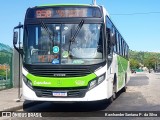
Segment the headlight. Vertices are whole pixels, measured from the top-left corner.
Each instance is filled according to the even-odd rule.
[[[99,85],[102,81],[103,83],[104,78],[105,80],[105,75],[104,74],[98,78],[98,83]]]
[[[97,82],[97,80],[94,80],[90,82],[89,89],[90,89],[96,86]]]
[[[32,83],[29,79],[28,81],[28,85],[31,89],[32,87]]]
[[[101,83],[105,80],[105,72],[104,74],[100,76],[96,79],[90,82],[89,86],[89,90],[93,88]]]
[[[24,76],[23,75],[23,80],[27,86],[31,89],[33,89],[32,84],[33,83],[29,80]]]
[[[26,84],[28,80],[27,79],[23,74],[23,80]]]

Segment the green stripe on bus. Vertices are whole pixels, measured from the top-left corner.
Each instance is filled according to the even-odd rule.
[[[52,77],[54,78],[48,77],[41,77],[35,76],[31,74],[29,74],[26,76],[31,82],[32,80],[32,84],[33,86],[48,87],[77,87],[88,86],[88,83],[92,80],[96,78],[96,75],[93,73],[86,76],[80,77],[72,77],[58,78]]]
[[[87,4],[44,4],[46,5],[41,5],[36,7],[47,7],[50,6],[48,7],[55,6],[91,6]]]
[[[121,88],[125,81],[125,74],[127,70],[128,66],[128,60],[120,56],[117,57],[118,63],[118,88]]]

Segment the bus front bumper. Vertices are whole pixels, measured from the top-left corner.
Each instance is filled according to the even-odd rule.
[[[107,98],[107,99],[109,98],[108,95],[107,82],[109,82],[105,80],[100,84],[94,88],[90,89],[92,90],[87,91],[84,97],[80,98],[72,98],[62,97],[64,98],[60,97],[62,98],[54,97],[37,97],[37,96],[34,91],[27,86],[22,79],[23,91],[23,96],[25,100],[40,101],[67,101],[65,102],[69,101],[67,102],[73,101],[71,102],[86,101],[95,101],[102,100]]]

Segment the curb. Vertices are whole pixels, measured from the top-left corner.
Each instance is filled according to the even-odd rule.
[[[17,106],[11,107],[3,109],[3,111],[6,111],[4,112],[9,111],[15,111],[19,110],[23,108],[23,105],[19,105]]]
[[[31,106],[38,105],[38,104],[41,104],[45,102],[39,102],[39,101],[23,101],[23,103],[21,105],[13,106],[13,107],[4,108],[3,111],[7,112],[7,111],[12,111],[13,112],[17,111],[16,111],[24,108],[24,106],[27,108]],[[26,104],[25,102],[27,102]],[[25,104],[24,103],[25,103]]]

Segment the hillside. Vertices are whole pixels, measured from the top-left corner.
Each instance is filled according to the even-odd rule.
[[[2,43],[0,43],[0,52],[3,52],[1,51],[12,53],[12,48],[9,46]]]

